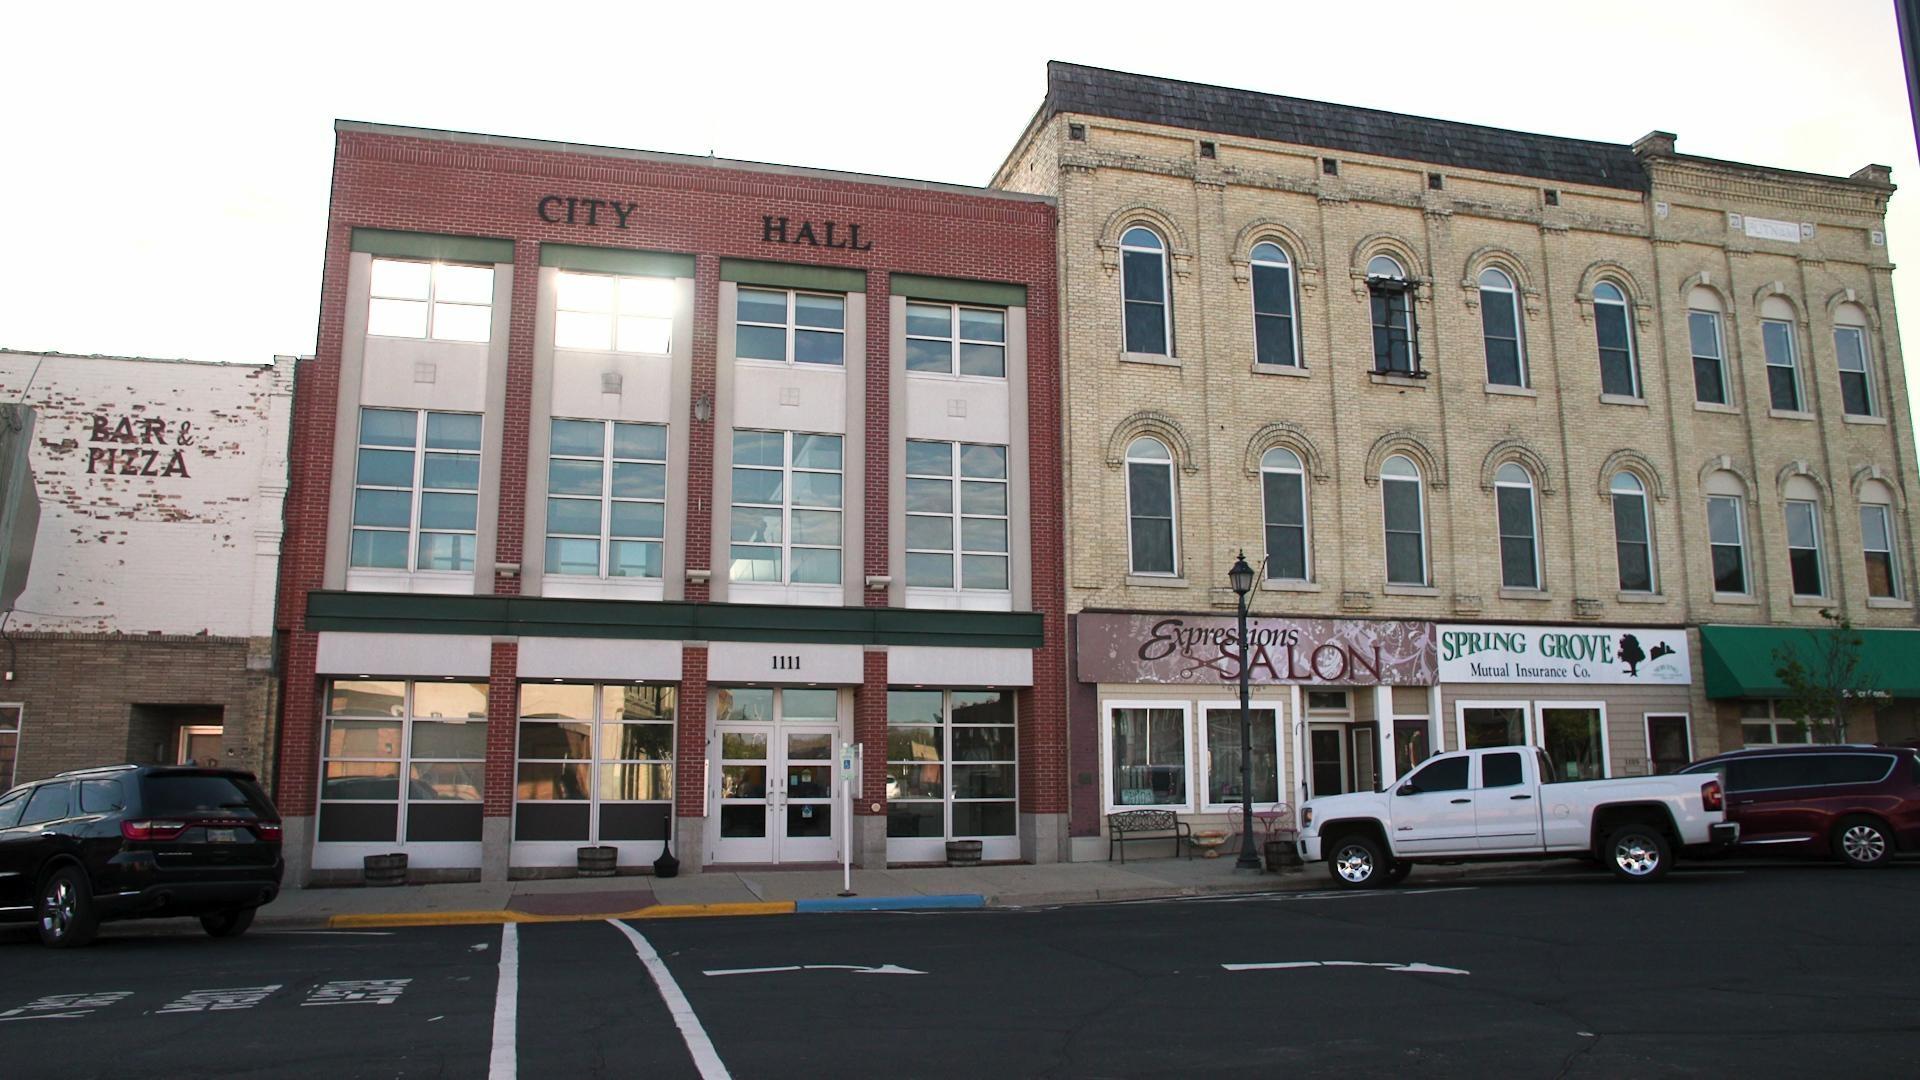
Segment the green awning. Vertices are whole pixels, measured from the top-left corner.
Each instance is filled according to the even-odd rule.
[[[1800,652],[1803,663],[1813,667],[1818,652],[1817,637],[1833,631],[1818,627],[1701,626],[1700,630],[1702,662],[1708,698],[1783,697],[1787,691],[1775,672],[1779,665],[1775,650],[1784,646]],[[1920,630],[1855,628],[1862,640],[1859,674],[1865,687],[1899,698],[1920,698]]]

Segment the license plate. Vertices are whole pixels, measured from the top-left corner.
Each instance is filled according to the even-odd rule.
[[[233,843],[238,842],[238,830],[233,828],[210,828],[206,830],[208,843]]]

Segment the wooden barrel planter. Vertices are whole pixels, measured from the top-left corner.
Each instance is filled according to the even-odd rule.
[[[617,866],[617,848],[610,846],[590,846],[577,848],[577,876],[582,877],[615,877]]]
[[[979,865],[982,857],[983,842],[978,840],[959,840],[946,842],[946,862],[949,867],[970,867]]]
[[[407,876],[408,856],[402,852],[398,854],[372,855],[363,857],[363,876],[366,886],[396,886],[405,884]]]
[[[1289,836],[1283,839],[1268,839],[1264,844],[1264,853],[1267,872],[1294,871],[1302,866],[1297,846],[1294,840]]]

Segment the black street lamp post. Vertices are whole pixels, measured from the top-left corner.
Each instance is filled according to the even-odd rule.
[[[1252,776],[1250,710],[1250,648],[1248,642],[1248,597],[1255,584],[1255,572],[1247,562],[1242,549],[1229,572],[1230,581],[1238,602],[1238,632],[1242,784],[1242,840],[1241,851],[1236,863],[1236,870],[1260,870],[1260,861],[1253,841]]]

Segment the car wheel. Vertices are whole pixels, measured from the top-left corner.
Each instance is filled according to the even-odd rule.
[[[1334,843],[1328,860],[1330,874],[1335,882],[1342,887],[1356,889],[1378,887],[1385,883],[1390,872],[1387,867],[1387,860],[1380,844],[1376,841],[1363,835],[1355,834],[1342,837]]]
[[[1893,851],[1892,838],[1883,824],[1871,818],[1851,818],[1841,822],[1835,831],[1832,847],[1835,855],[1845,865],[1856,868],[1868,868],[1886,865]]]
[[[1670,845],[1659,829],[1642,823],[1618,826],[1608,837],[1602,851],[1602,862],[1621,880],[1639,881],[1654,880],[1664,875],[1672,864]]]
[[[208,935],[215,938],[230,938],[240,936],[249,928],[254,919],[256,909],[249,907],[229,909],[202,915],[200,921],[203,928]]]
[[[1413,864],[1407,861],[1395,860],[1388,869],[1385,880],[1389,884],[1397,884],[1404,881],[1410,874],[1413,868]]]
[[[98,931],[98,920],[94,910],[90,887],[85,873],[77,867],[68,866],[56,871],[43,883],[36,905],[36,921],[40,939],[44,945],[56,948],[81,947],[91,942]]]

